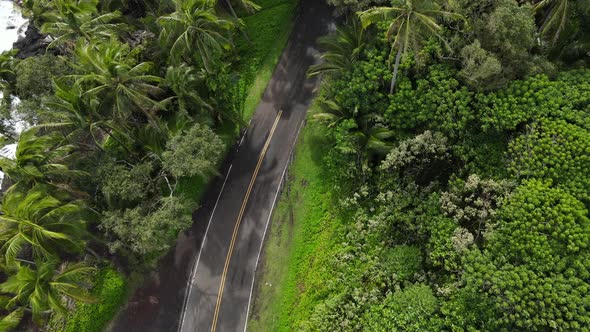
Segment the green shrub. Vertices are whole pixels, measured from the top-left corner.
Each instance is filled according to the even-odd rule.
[[[92,291],[93,296],[97,297],[97,302],[92,304],[78,304],[74,310],[70,311],[64,321],[54,316],[49,322],[47,332],[96,332],[103,331],[107,323],[112,319],[126,299],[127,291],[127,285],[124,276],[117,272],[113,267],[108,266],[98,270],[95,277],[96,282]]]

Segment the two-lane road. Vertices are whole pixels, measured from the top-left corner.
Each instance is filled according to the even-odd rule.
[[[289,42],[282,56],[247,132],[235,156],[214,210],[191,278],[181,319],[179,332],[204,331],[241,331],[245,329],[256,267],[268,222],[299,131],[312,98],[312,93],[316,85],[315,80],[307,79],[306,72],[310,65],[317,61],[318,52],[315,48],[316,39],[327,32],[331,14],[322,0],[302,0],[300,14]]]
[[[244,137],[233,154],[226,163],[224,175],[206,196],[202,207],[195,215],[195,225],[187,237],[182,237],[172,252],[160,263],[158,274],[137,291],[127,307],[113,324],[113,330],[122,332],[141,331],[178,331],[183,332],[206,331],[244,331],[246,326],[256,268],[269,220],[300,129],[311,101],[316,80],[307,78],[306,73],[309,66],[318,61],[317,38],[327,33],[332,20],[331,10],[323,0],[301,0],[299,11],[291,36]]]

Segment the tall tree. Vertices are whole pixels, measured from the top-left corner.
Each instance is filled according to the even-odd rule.
[[[63,252],[80,252],[84,246],[84,238],[86,237],[85,222],[82,218],[83,207],[78,203],[74,202],[65,203],[50,195],[46,187],[38,185],[27,192],[19,188],[13,187],[5,193],[2,203],[0,219],[2,226],[0,230],[0,240],[4,243],[0,250],[5,253],[8,262],[12,261],[28,247],[32,250],[34,256],[38,258],[45,258],[58,255]]]
[[[99,13],[97,7],[100,1],[96,0],[56,0],[51,2],[50,9],[44,16],[45,22],[40,30],[56,38],[51,42],[50,47],[64,43],[68,41],[73,41],[81,37],[88,41],[99,38],[104,39],[109,39],[116,35],[122,28],[122,24],[111,23],[120,17],[120,13],[116,12],[103,13]]]
[[[153,64],[149,62],[139,62],[135,51],[130,49],[130,46],[111,39],[110,41],[93,43],[79,42],[75,50],[75,59],[72,65],[80,74],[72,75],[76,82],[82,89],[85,95],[100,102],[100,106],[106,113],[104,115],[109,117],[120,123],[126,123],[134,113],[141,113],[153,124],[157,123],[155,111],[165,109],[164,102],[155,100],[156,97],[164,92],[158,85],[162,80],[159,76],[151,75]]]
[[[59,128],[65,135],[66,140],[81,147],[87,145],[92,145],[86,149],[93,149],[92,144],[102,150],[104,144],[109,137],[122,144],[127,141],[128,135],[123,126],[113,119],[100,113],[98,102],[90,98],[84,98],[80,85],[68,86],[62,82],[56,81],[54,84],[56,98],[47,104],[50,109],[47,113],[51,121],[40,124],[40,127],[51,128]]]
[[[590,1],[586,0],[541,0],[535,4],[534,9],[536,12],[541,14],[542,18],[540,29],[540,33],[551,38],[552,43],[555,43],[565,29],[571,17],[577,13],[587,13],[590,9]]]
[[[462,17],[459,14],[443,10],[437,2],[432,0],[394,0],[391,7],[377,7],[358,13],[359,17],[364,28],[379,22],[390,22],[385,35],[391,43],[391,55],[396,51],[394,69],[389,93],[393,93],[397,77],[400,61],[404,57],[411,51],[418,52],[423,41],[431,37],[437,37],[448,49],[448,46],[441,34],[442,27],[439,22],[444,19],[458,19]]]
[[[0,291],[11,296],[6,307],[20,307],[31,311],[34,320],[39,322],[43,315],[52,312],[63,314],[67,313],[65,298],[69,298],[82,302],[95,302],[94,298],[88,293],[88,280],[90,273],[95,269],[80,263],[75,264],[63,263],[58,268],[55,260],[45,262],[37,262],[31,267],[17,262],[14,268],[16,273],[12,274],[7,280],[0,285]]]
[[[6,157],[0,157],[0,167],[16,184],[22,188],[31,188],[37,184],[46,184],[56,188],[75,193],[74,189],[69,187],[68,183],[70,179],[86,175],[86,173],[82,171],[70,169],[67,160],[73,157],[74,146],[65,144],[61,144],[62,140],[60,136],[56,134],[37,136],[39,128],[33,128],[21,133],[18,141],[14,160]]]
[[[160,17],[158,21],[162,28],[159,38],[162,46],[169,50],[171,63],[185,62],[190,63],[196,61],[204,66],[207,70],[211,72],[212,64],[217,61],[220,54],[223,50],[229,50],[232,45],[229,35],[234,26],[231,21],[220,19],[216,14],[213,7],[214,2],[205,0],[174,0],[175,12],[165,16]],[[196,46],[196,51],[192,49]]]
[[[318,75],[324,73],[336,73],[349,68],[358,60],[365,45],[364,38],[364,31],[356,18],[353,18],[351,24],[344,27],[339,27],[335,33],[327,36],[321,37],[318,41],[319,46],[325,50],[321,57],[323,61],[321,63],[311,66],[308,72],[309,76]]]

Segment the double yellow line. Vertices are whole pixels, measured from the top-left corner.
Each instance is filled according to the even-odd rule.
[[[242,203],[240,211],[235,224],[232,236],[221,279],[220,287],[218,293],[211,331],[211,332],[215,332],[216,330],[220,307],[221,303],[226,279],[228,270],[236,240],[238,231],[253,187],[268,148],[280,119],[283,111],[280,110],[274,122],[268,137],[262,150],[248,188]]]

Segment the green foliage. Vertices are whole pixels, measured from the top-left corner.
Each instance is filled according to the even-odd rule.
[[[544,118],[532,125],[526,133],[516,138],[511,144],[509,150],[511,158],[510,168],[517,178],[523,178],[551,179],[554,185],[585,201],[590,200],[590,193],[588,189],[590,185],[590,155],[590,132],[574,124],[570,124],[564,120],[550,120]]]
[[[114,253],[122,253],[128,255],[136,255],[147,256],[164,252],[170,247],[180,231],[188,228],[192,224],[191,211],[192,205],[183,198],[178,198],[174,196],[170,196],[161,199],[157,206],[153,206],[148,210],[138,207],[131,209],[104,211],[99,227],[104,232],[113,239],[108,243],[110,251]]]
[[[131,116],[137,113],[142,114],[153,125],[158,128],[154,110],[164,110],[164,106],[156,97],[164,92],[157,84],[162,82],[162,78],[151,74],[153,69],[153,64],[149,62],[139,62],[137,56],[139,49],[132,50],[128,44],[123,44],[112,40],[108,42],[92,43],[78,42],[75,49],[75,63],[71,63],[77,74],[71,77],[76,80],[76,85],[80,86],[84,94],[100,101],[101,107],[108,116],[118,122],[124,124],[130,121]]]
[[[74,253],[82,251],[87,237],[86,228],[86,221],[83,217],[83,206],[78,202],[62,202],[58,198],[51,196],[46,187],[41,185],[37,185],[29,190],[22,190],[22,187],[13,187],[3,196],[0,219],[2,226],[0,230],[0,239],[2,243],[1,252],[5,254],[7,262],[11,262],[25,251],[32,250],[32,254],[36,259],[53,258],[64,252]]]
[[[440,40],[444,46],[448,49],[450,48],[441,34],[442,30],[441,21],[457,20],[462,19],[462,15],[446,10],[438,2],[431,0],[418,0],[414,1],[392,0],[392,7],[375,7],[362,12],[358,13],[359,18],[364,28],[380,22],[387,22],[389,25],[386,31],[386,36],[391,45],[390,60],[396,52],[394,70],[390,90],[390,95],[394,91],[400,60],[408,55],[408,52],[418,53],[421,49],[422,44],[427,40],[431,38]]]
[[[528,74],[537,70],[536,65],[541,59],[535,58],[530,54],[535,43],[535,35],[536,29],[532,6],[526,4],[521,5],[515,0],[504,0],[492,2],[485,0],[477,1],[461,0],[456,3],[456,7],[467,19],[468,24],[464,27],[468,37],[466,45],[463,36],[458,36],[461,40],[457,45],[462,45],[459,51],[463,65],[462,75],[472,87],[478,90],[487,90],[499,88],[516,78],[523,78]],[[548,67],[547,63],[543,63],[544,70]]]
[[[152,179],[151,174],[154,168],[153,164],[149,162],[145,162],[134,166],[130,168],[124,164],[117,164],[113,163],[101,165],[98,171],[102,183],[101,190],[108,202],[121,200],[128,201],[139,201],[147,196],[149,193],[148,185],[150,184]]]
[[[91,302],[95,299],[88,294],[86,287],[89,275],[94,269],[80,263],[72,264],[65,263],[58,267],[55,261],[35,262],[32,268],[17,262],[13,268],[17,271],[0,285],[0,292],[12,296],[5,308],[21,307],[30,310],[35,321],[39,322],[48,309],[64,316],[67,312],[65,298],[69,298],[84,302]]]
[[[438,300],[433,294],[431,289],[428,285],[415,284],[403,290],[388,295],[381,304],[373,306],[369,310],[364,316],[363,330],[366,331],[438,331],[442,328],[440,320],[436,317],[436,313],[438,305]]]
[[[590,223],[585,206],[563,190],[550,188],[547,184],[533,179],[524,183],[514,194],[509,201],[502,209],[500,217],[502,221],[483,254],[476,251],[468,257],[466,268],[467,287],[490,299],[493,306],[494,325],[489,328],[539,330],[560,328],[577,330],[589,328],[588,310],[590,311],[587,279],[590,275],[589,255]]]
[[[505,88],[497,92],[478,96],[482,104],[482,120],[484,129],[491,127],[501,130],[514,130],[519,126],[532,120],[547,116],[564,118],[589,129],[587,117],[584,113],[577,111],[585,111],[590,100],[590,71],[585,70],[562,72],[554,82],[544,75],[538,75],[523,81],[515,81]]]
[[[322,37],[318,41],[319,46],[325,50],[321,57],[323,62],[311,66],[308,71],[309,76],[318,75],[324,73],[331,73],[335,75],[346,69],[352,68],[356,63],[365,45],[364,31],[360,23],[357,19],[353,19],[350,25],[343,28],[337,28],[336,32],[327,36]]]
[[[473,109],[473,93],[469,92],[454,76],[454,71],[448,67],[438,66],[433,66],[428,69],[426,77],[422,79],[418,79],[414,85],[407,81],[399,84],[397,93],[390,97],[389,106],[385,114],[389,125],[399,130],[410,130],[421,127],[427,124],[431,128],[438,130],[451,137],[457,137],[475,120],[476,114]]]
[[[125,300],[127,295],[127,283],[124,276],[118,272],[111,266],[105,266],[98,269],[91,274],[94,281],[94,285],[90,292],[95,300],[93,303],[79,303],[64,316],[54,315],[51,316],[46,327],[46,332],[102,332],[111,319],[117,312]]]
[[[378,5],[385,5],[390,2],[387,0],[327,0],[328,4],[332,6],[336,7],[336,13],[340,14],[353,13],[361,10],[365,10],[373,6]]]
[[[159,38],[162,47],[169,50],[171,64],[185,62],[191,64],[200,64],[209,71],[214,63],[218,61],[221,53],[231,49],[231,42],[227,35],[233,28],[232,22],[221,19],[215,13],[212,2],[204,0],[190,0],[186,1],[174,0],[175,11],[169,15],[160,17],[158,21],[162,28]],[[193,47],[197,49],[193,54]]]
[[[112,22],[119,19],[121,15],[119,12],[100,13],[97,7],[100,0],[87,0],[83,1],[69,0],[56,0],[47,3],[42,15],[44,23],[41,27],[41,31],[56,38],[50,43],[49,47],[51,47],[65,44],[69,46],[79,38],[83,38],[88,41],[95,39],[109,40],[115,36],[123,29],[123,25]]]
[[[189,129],[179,133],[170,139],[167,145],[167,149],[162,156],[164,167],[174,176],[178,178],[181,177],[206,176],[214,172],[224,148],[224,144],[218,137],[209,127],[196,124]]]
[[[96,303],[88,304],[79,304],[73,311],[68,314],[65,326],[61,331],[68,332],[98,332],[102,331],[110,320],[117,312],[126,299],[127,291],[127,287],[125,279],[119,272],[110,267],[106,267],[99,270],[94,277],[95,282],[91,294],[96,298]]]
[[[438,132],[425,131],[424,133],[412,138],[403,141],[387,155],[380,168],[384,172],[388,178],[407,180],[412,180],[421,183],[427,183],[435,179],[438,174],[445,169],[446,165],[450,159],[449,149],[446,137]]]
[[[474,174],[469,176],[466,181],[458,180],[453,183],[450,191],[442,193],[440,201],[441,207],[447,216],[451,218],[459,225],[463,226],[471,232],[472,236],[481,241],[481,238],[491,225],[487,225],[491,222],[494,222],[498,208],[509,193],[513,185],[507,180],[496,181],[491,179],[482,179],[478,176]]]
[[[43,55],[27,58],[21,61],[15,66],[16,80],[16,92],[21,99],[29,99],[34,97],[53,93],[53,79],[65,75],[69,73],[68,67],[63,59],[50,54]]]

